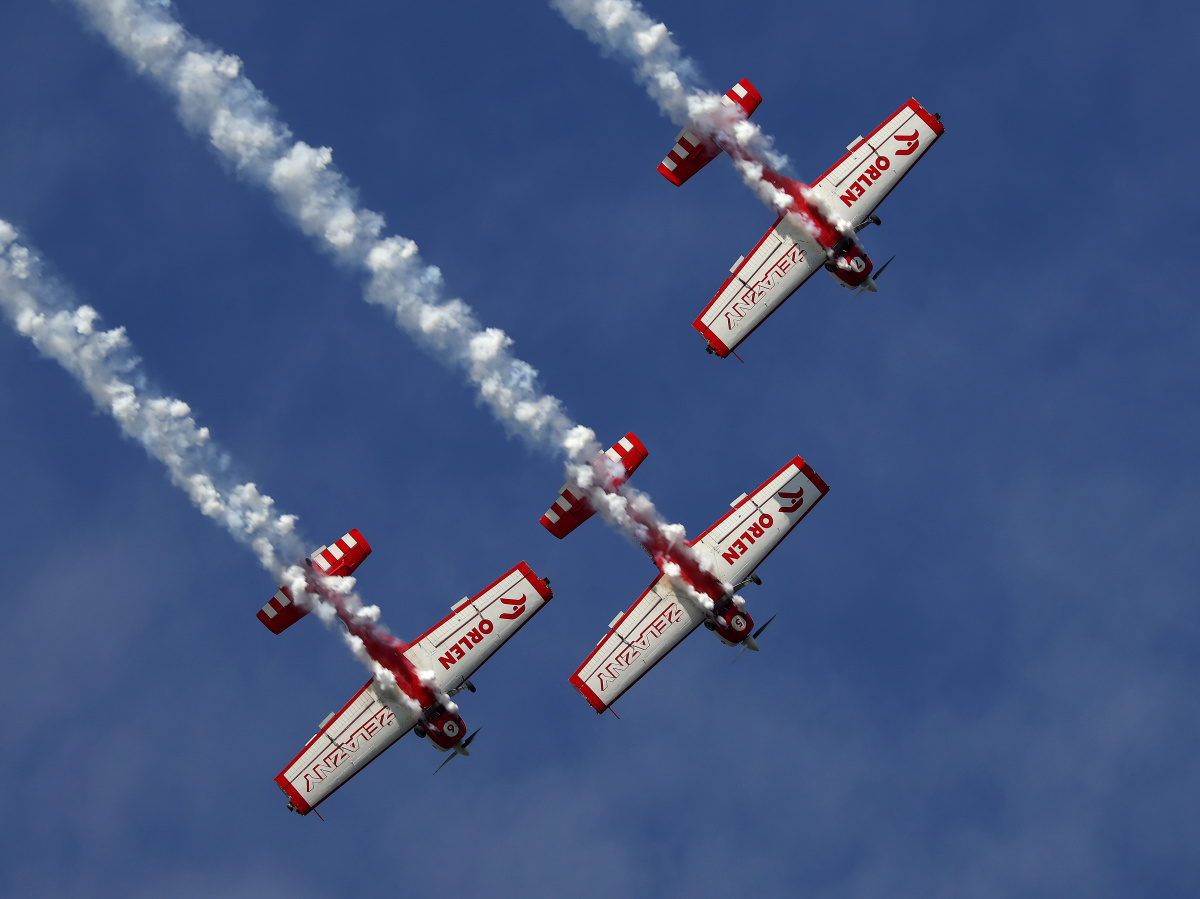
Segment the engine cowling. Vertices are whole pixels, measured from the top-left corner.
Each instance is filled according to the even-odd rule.
[[[451,750],[460,743],[466,734],[466,728],[462,718],[457,712],[452,712],[441,705],[437,705],[426,711],[422,717],[421,726],[427,738],[439,748],[443,750]]]
[[[860,288],[869,278],[873,269],[873,264],[863,249],[856,241],[826,261],[825,267],[844,288],[851,289]]]
[[[740,609],[731,600],[714,611],[713,625],[712,630],[723,643],[730,646],[735,646],[741,643],[753,631],[753,619],[748,613]]]

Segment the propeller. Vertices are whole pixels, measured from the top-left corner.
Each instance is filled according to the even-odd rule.
[[[893,255],[890,259],[881,266],[872,276],[868,278],[865,284],[857,291],[856,296],[861,295],[865,290],[874,293],[878,291],[876,280],[897,256]]]
[[[773,615],[751,635],[748,635],[742,642],[738,653],[733,661],[736,662],[743,652],[748,649],[756,652],[760,650],[757,639],[777,616]]]
[[[451,753],[434,772],[435,776],[444,767],[458,755],[470,756],[469,746],[481,730],[481,728],[477,728],[474,732],[467,737],[454,747]]]

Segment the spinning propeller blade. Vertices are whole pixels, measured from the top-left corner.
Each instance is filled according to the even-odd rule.
[[[470,756],[469,747],[482,728],[478,728],[462,741],[455,749],[456,753],[466,756]]]
[[[774,615],[769,619],[754,632],[753,636],[755,639],[765,631],[766,629],[777,616],[778,615]]]
[[[876,282],[878,278],[896,257],[895,254],[878,269],[874,273],[858,291],[855,296],[860,296],[864,291],[877,292],[878,288]]]
[[[756,640],[777,616],[773,615],[770,619],[758,628],[752,635],[748,635],[741,643],[738,653],[733,661],[736,662],[743,652],[748,649],[752,651],[759,651],[759,647]]]
[[[449,755],[434,772],[435,776],[444,767],[458,755],[470,756],[469,746],[478,734],[481,728],[477,728],[476,730],[457,745],[454,748]]]

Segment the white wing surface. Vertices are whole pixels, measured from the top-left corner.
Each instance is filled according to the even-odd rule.
[[[824,263],[826,255],[817,242],[801,230],[790,226],[782,216],[747,256],[735,263],[732,274],[693,324],[718,356],[725,358]]]
[[[808,513],[829,490],[828,486],[802,458],[797,456],[749,496],[739,499],[730,511],[691,543],[694,548],[711,561],[713,573],[727,583],[736,584],[745,579]]]
[[[603,712],[682,640],[704,621],[704,615],[687,599],[677,595],[666,575],[659,577],[627,611],[614,620],[608,633],[569,680],[599,714]]]
[[[290,807],[302,814],[307,814],[413,727],[417,720],[414,714],[402,706],[394,709],[380,701],[373,681],[369,681],[340,711],[330,716],[300,753],[274,780],[290,799]]]
[[[406,650],[405,654],[418,670],[433,671],[439,687],[448,692],[458,687],[553,597],[548,583],[537,576],[524,561],[473,598],[465,598],[454,606],[451,614],[428,631]]]
[[[856,226],[862,224],[944,131],[942,123],[920,105],[915,99],[911,99],[865,139],[852,144],[847,154],[812,186],[830,207]]]

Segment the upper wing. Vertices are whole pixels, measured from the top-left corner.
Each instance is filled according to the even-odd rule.
[[[404,653],[418,670],[433,671],[439,687],[447,692],[461,685],[468,677],[552,598],[549,582],[540,579],[524,561],[473,598],[465,598],[455,605],[452,613],[420,637]]]
[[[945,130],[942,123],[921,106],[915,99],[911,99],[866,138],[852,144],[849,150],[813,187],[836,210],[856,226],[864,221]]]
[[[680,186],[723,151],[710,138],[698,136],[688,129],[683,129],[677,137],[675,145],[658,167],[658,171],[673,184]],[[739,105],[748,119],[761,103],[761,95],[747,79],[742,79],[722,97],[720,102],[727,106]]]
[[[828,491],[828,486],[803,459],[797,456],[756,490],[753,495],[739,498],[728,513],[692,542],[694,548],[711,561],[713,573],[727,583],[738,584],[751,573]]]
[[[826,253],[807,233],[787,225],[782,215],[748,255],[739,259],[731,269],[731,275],[692,326],[705,337],[710,348],[720,357],[726,357],[825,262]]]
[[[328,576],[350,576],[372,550],[358,529],[353,529],[331,546],[322,546],[309,557],[314,565]],[[257,614],[258,619],[273,633],[278,634],[307,614],[307,610],[294,603],[290,589],[282,585],[277,592]]]
[[[564,484],[556,501],[540,519],[540,523],[557,538],[562,539],[595,513],[586,497],[577,497],[571,492],[569,484]],[[625,470],[625,479],[632,475],[648,455],[646,448],[632,431],[607,450],[605,454],[615,461],[621,462]]]
[[[704,615],[688,600],[677,595],[669,579],[663,574],[650,586],[629,610],[613,620],[608,633],[569,680],[598,713],[602,713],[632,685],[700,624],[704,621]]]
[[[417,717],[404,707],[399,707],[399,713],[379,700],[373,680],[368,682],[339,712],[330,715],[296,758],[274,780],[289,798],[291,807],[301,814],[307,814],[415,725]]]

